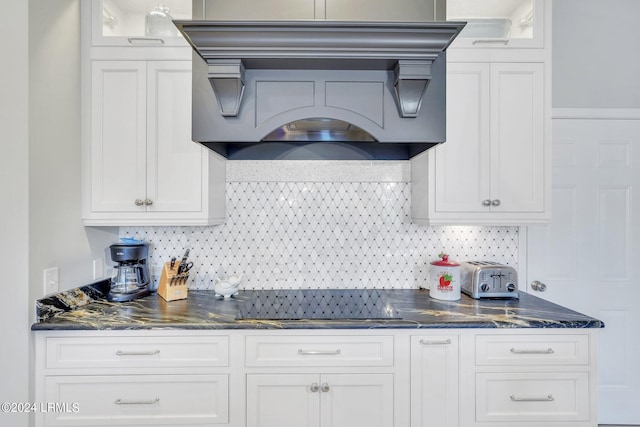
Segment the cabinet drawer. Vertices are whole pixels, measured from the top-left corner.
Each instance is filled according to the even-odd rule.
[[[50,376],[45,379],[45,401],[63,404],[62,410],[47,412],[45,416],[47,426],[101,426],[136,425],[197,424],[216,424],[228,422],[228,377],[224,375],[133,375],[129,376]]]
[[[522,365],[587,365],[589,361],[589,335],[547,335],[543,336],[527,335],[510,335],[506,336],[496,335],[478,335],[476,339],[476,364],[495,366]]]
[[[130,368],[179,367],[204,367],[227,366],[229,362],[229,350],[228,337],[224,336],[147,337],[98,337],[64,338],[52,337],[47,339],[46,348],[46,368],[53,369],[104,368]]]
[[[590,415],[589,408],[590,404],[589,400],[590,388],[588,373],[476,373],[476,421],[482,422],[491,421],[517,422],[538,421],[588,421]]]
[[[247,366],[358,366],[393,366],[393,336],[387,336],[256,336],[247,336],[246,341],[246,362]]]

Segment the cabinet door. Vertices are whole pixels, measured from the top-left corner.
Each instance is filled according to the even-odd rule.
[[[207,20],[283,20],[312,19],[316,18],[316,5],[314,0],[272,0],[268,1],[260,0],[236,0],[232,1],[224,0],[204,0],[204,19]]]
[[[457,336],[412,336],[411,341],[411,427],[458,427],[458,404],[459,398],[458,381],[459,363],[458,350],[459,344]]]
[[[320,409],[319,387],[320,379],[318,374],[286,374],[282,375],[270,374],[248,374],[247,379],[247,427],[320,427],[319,413]]]
[[[491,161],[490,165],[492,212],[542,212],[544,207],[543,189],[544,185],[544,115],[543,111],[544,93],[543,76],[544,68],[542,63],[502,63],[491,65]]]
[[[435,211],[439,213],[456,212],[484,212],[488,209],[481,203],[490,196],[490,187],[488,169],[490,167],[489,152],[490,72],[490,64],[482,63],[452,63],[447,65],[447,141],[429,154],[435,156],[435,187],[433,193],[435,197]]]
[[[188,46],[187,43],[170,21],[170,19],[192,19],[192,0],[174,0],[164,3],[168,8],[164,9],[160,6],[163,2],[155,0],[91,0],[90,4],[91,12],[92,46],[153,46],[157,47],[168,46]],[[147,16],[152,15],[161,19],[155,21],[151,20],[147,25]],[[165,17],[164,21],[161,17]]]
[[[191,61],[152,61],[148,63],[147,100],[147,178],[146,197],[153,203],[146,209],[151,212],[198,212],[202,210],[202,193],[203,173],[202,164],[203,148],[191,140]]]
[[[396,0],[392,2],[385,0],[325,0],[326,10],[326,19],[333,20],[374,21],[434,21],[440,17],[436,18],[436,13],[440,12],[444,18],[445,0]]]
[[[467,25],[453,43],[451,47],[492,48],[542,48],[544,44],[544,4],[546,0],[510,0],[506,1],[484,0],[448,0],[446,13],[448,21],[466,21]]]
[[[135,199],[145,199],[146,190],[146,61],[93,61],[92,65],[91,128],[91,212],[127,212],[144,211],[144,207],[136,206]]]
[[[350,427],[354,426],[385,427],[393,425],[393,374],[323,374],[321,378],[320,399],[320,417],[322,427]]]

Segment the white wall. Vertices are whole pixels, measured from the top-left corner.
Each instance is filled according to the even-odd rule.
[[[0,352],[0,402],[30,402],[30,362],[32,358],[29,329],[34,317],[34,300],[42,296],[42,269],[52,266],[60,267],[60,289],[67,289],[89,282],[92,278],[91,259],[104,256],[104,249],[117,235],[117,230],[84,229],[81,222],[80,179],[79,0],[32,0],[28,1],[0,0],[0,37],[3,41],[0,74],[0,258],[10,268],[3,268],[2,279],[3,296],[0,300],[1,341]],[[30,418],[25,414],[9,414],[0,412],[0,425],[27,426]]]
[[[0,402],[25,402],[29,400],[28,387],[29,372],[28,355],[29,340],[28,291],[28,111],[27,95],[28,85],[27,24],[28,14],[27,3],[22,1],[0,0],[0,38],[3,42],[2,50],[2,65],[0,71],[0,258],[6,267],[2,269],[2,297],[0,301],[1,346],[0,351]],[[28,416],[21,414],[9,414],[0,412],[0,425],[20,427],[28,425]]]
[[[637,28],[640,17],[640,0],[553,0],[553,57],[552,61],[553,77],[553,108],[640,108],[640,56],[638,52],[640,48],[640,32]]]
[[[29,168],[30,172],[29,201],[30,207],[29,216],[30,222],[29,269],[31,280],[31,301],[43,296],[42,276],[44,268],[59,267],[60,290],[67,289],[91,282],[93,276],[92,259],[104,257],[104,250],[117,236],[117,229],[83,228],[81,216],[80,61],[80,21],[79,0],[30,0],[29,25],[30,70],[29,74],[30,104]]]

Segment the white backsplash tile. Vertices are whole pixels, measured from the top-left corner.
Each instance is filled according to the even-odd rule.
[[[243,275],[243,289],[318,288],[416,288],[427,285],[429,264],[443,250],[456,260],[487,259],[517,267],[518,253],[518,227],[423,227],[410,222],[410,162],[240,161],[227,161],[227,220],[224,225],[207,227],[122,227],[119,235],[143,239],[151,244],[150,261],[154,271],[159,273],[162,264],[174,256],[179,259],[188,247],[193,265],[190,281],[190,289],[212,289],[216,276]],[[375,182],[375,176],[384,177]]]

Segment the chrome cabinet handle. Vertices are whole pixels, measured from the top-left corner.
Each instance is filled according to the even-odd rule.
[[[480,44],[501,44],[506,45],[509,43],[509,39],[477,39],[472,42],[473,45]]]
[[[494,199],[496,200],[491,201],[491,205],[497,207],[498,205],[499,207],[501,203],[499,199]]]
[[[420,344],[425,345],[447,345],[452,343],[451,339],[441,340],[428,340],[420,339]]]
[[[537,350],[535,349],[520,349],[512,348],[511,347],[510,352],[514,354],[553,354],[555,351],[551,348]]]
[[[554,397],[550,394],[546,396],[534,397],[536,396],[530,397],[518,397],[514,395],[510,395],[510,397],[511,401],[518,402],[546,402],[555,401]]]
[[[155,398],[151,400],[129,400],[118,398],[115,400],[115,404],[120,405],[150,405],[158,403],[160,399],[156,397],[157,398]]]
[[[330,389],[329,385],[326,383],[322,383],[321,390],[321,391],[325,393],[329,391]]]
[[[149,206],[153,204],[153,201],[150,199],[145,199],[144,201],[144,205],[147,206]]]
[[[531,289],[535,291],[542,292],[546,291],[547,287],[544,283],[537,281],[532,281],[530,287],[531,285]]]
[[[127,39],[130,44],[164,44],[164,40],[160,38],[144,37],[128,37]]]
[[[325,351],[307,350],[299,349],[298,352],[299,355],[337,355],[341,354],[341,350],[339,349],[338,349],[334,351]]]
[[[311,384],[310,389],[311,392],[315,392],[314,393],[319,391],[319,385],[315,382]]]
[[[142,206],[144,205],[144,201],[140,199],[136,199],[134,203],[135,203],[136,206]]]
[[[125,351],[117,350],[115,355],[122,356],[147,356],[156,355],[160,353],[160,350],[149,351],[143,352],[129,352]]]
[[[491,206],[491,200],[487,199],[482,201],[482,205],[486,207]]]

